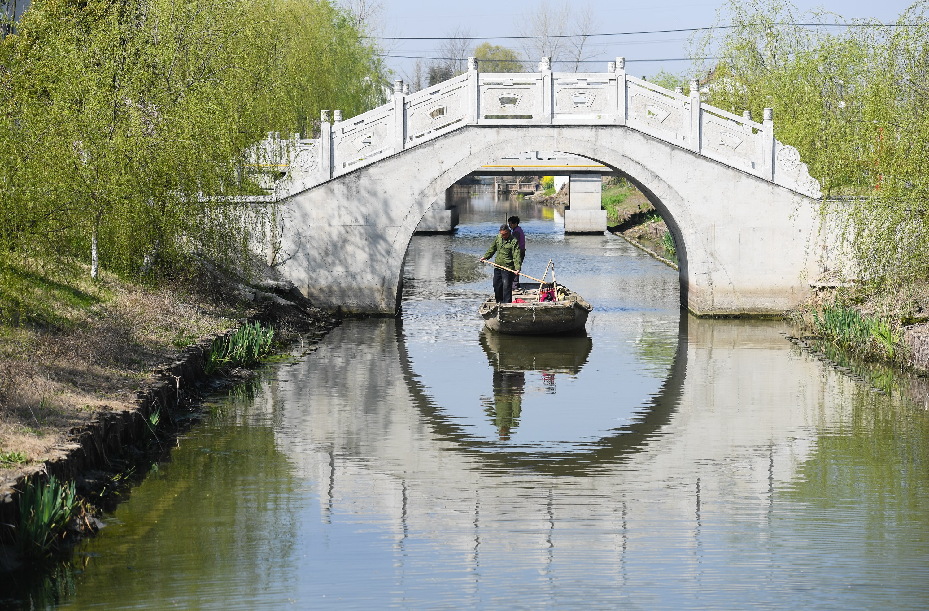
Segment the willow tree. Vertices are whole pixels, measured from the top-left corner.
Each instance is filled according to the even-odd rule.
[[[869,278],[884,282],[904,282],[911,279],[929,277],[929,113],[929,33],[928,2],[917,2],[903,13],[884,44],[876,50],[877,64],[861,121],[868,126],[866,142],[862,142],[863,162],[871,176],[872,188],[867,200],[859,203],[853,211],[856,251],[862,268]]]
[[[774,108],[776,138],[797,148],[813,176],[820,181],[826,199],[853,197],[841,205],[850,230],[860,276],[878,283],[899,282],[925,275],[929,267],[929,229],[925,224],[925,150],[929,137],[924,117],[927,99],[925,85],[926,51],[929,40],[924,0],[912,5],[892,28],[875,21],[857,20],[849,25],[837,15],[818,13],[801,15],[792,4],[783,0],[750,3],[732,0],[720,14],[723,27],[710,32],[695,49],[696,56],[718,56],[719,61],[706,69],[710,103],[737,113],[747,110],[759,118],[764,107]],[[801,25],[810,24],[842,24],[838,27]]]
[[[261,225],[250,206],[229,203],[243,188],[235,173],[246,151],[269,131],[312,133],[320,108],[342,108],[351,115],[377,104],[385,77],[375,49],[364,42],[349,16],[325,1],[269,0],[190,0],[181,5],[173,0],[37,0],[21,21],[17,34],[0,41],[0,186],[6,194],[0,207],[0,227],[6,251],[30,256],[62,253],[121,272],[136,272],[155,255],[162,264],[172,264],[193,253],[232,257],[254,241],[252,233]]]
[[[476,47],[473,52],[473,56],[479,60],[479,68],[481,72],[508,73],[512,73],[523,72],[524,68],[516,52],[506,47],[485,42]]]

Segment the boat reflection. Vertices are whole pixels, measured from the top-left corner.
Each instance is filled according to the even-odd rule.
[[[485,328],[481,331],[479,341],[493,370],[493,400],[485,403],[485,411],[498,431],[498,440],[507,441],[518,424],[522,407],[522,397],[525,389],[527,372],[539,374],[546,393],[555,393],[556,375],[576,375],[586,362],[592,347],[592,340],[587,336],[516,336],[500,334]]]
[[[519,336],[505,335],[483,328],[479,341],[491,365],[495,370],[516,371],[536,371],[554,374],[567,374],[576,375],[587,361],[592,347],[592,339],[586,335],[572,336]]]

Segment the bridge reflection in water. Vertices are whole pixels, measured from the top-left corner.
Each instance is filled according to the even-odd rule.
[[[433,401],[406,354],[401,326],[389,321],[365,321],[340,328],[325,347],[266,398],[279,421],[277,442],[318,494],[323,524],[349,522],[377,530],[362,546],[390,559],[391,585],[416,582],[412,606],[426,606],[439,591],[460,606],[476,606],[493,597],[514,596],[524,605],[567,605],[583,591],[587,604],[635,603],[652,608],[674,607],[695,596],[716,606],[739,606],[746,584],[768,584],[753,595],[764,604],[789,606],[795,589],[816,590],[819,600],[838,601],[850,583],[881,579],[886,571],[868,560],[873,550],[847,533],[871,510],[850,508],[848,499],[835,499],[844,509],[828,516],[790,493],[794,482],[803,481],[803,466],[816,458],[819,436],[842,427],[854,383],[790,348],[775,323],[683,319],[677,352],[664,383],[635,421],[617,427],[581,447],[510,448],[499,440],[474,437],[455,416]],[[345,363],[338,375],[347,393],[301,401],[308,389],[333,382],[322,363]],[[925,544],[909,544],[892,523],[884,531],[908,558],[925,550]],[[843,569],[838,572],[825,547],[843,555]],[[490,375],[461,382],[487,389]],[[319,531],[351,545],[326,525]],[[507,362],[508,356],[490,353],[494,363]],[[868,592],[858,592],[858,602],[873,600]],[[358,363],[358,343],[367,345]],[[447,585],[423,585],[427,578]],[[523,420],[534,415],[523,406]]]
[[[796,607],[839,608],[922,608],[927,598],[926,564],[929,521],[929,482],[915,457],[929,455],[929,425],[924,413],[869,390],[790,345],[779,322],[700,320],[679,314],[662,266],[607,236],[573,239],[534,230],[534,254],[566,247],[580,263],[564,276],[597,306],[589,320],[590,344],[581,340],[558,362],[541,347],[526,350],[483,334],[476,307],[490,285],[464,262],[486,246],[486,231],[414,242],[407,266],[425,270],[409,278],[402,319],[347,320],[310,353],[269,371],[255,399],[244,404],[182,442],[160,475],[149,479],[118,512],[119,523],[134,525],[133,535],[96,538],[73,608],[111,601],[127,606],[151,602],[154,587],[182,606],[242,607],[411,608],[698,608]],[[518,421],[505,440],[485,409],[498,396],[520,397]],[[520,382],[494,385],[495,372],[522,373]],[[606,260],[622,288],[598,272]]]

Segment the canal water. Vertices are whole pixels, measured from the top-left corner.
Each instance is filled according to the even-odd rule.
[[[291,360],[264,368],[259,383],[209,402],[210,417],[180,441],[169,462],[159,465],[112,514],[99,536],[85,542],[33,601],[69,609],[280,609],[539,609],[788,609],[926,609],[929,605],[929,420],[926,410],[796,348],[781,322],[694,319],[679,309],[678,273],[612,235],[565,236],[555,210],[474,197],[462,205],[462,223],[455,235],[414,236],[405,264],[402,314],[399,318],[347,321],[315,346],[296,346]],[[525,339],[486,334],[475,309],[491,289],[490,270],[478,262],[506,215],[520,214],[529,241],[525,273],[540,275],[552,259],[557,279],[594,304],[585,337]]]

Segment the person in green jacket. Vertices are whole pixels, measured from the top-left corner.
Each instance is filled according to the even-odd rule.
[[[509,226],[505,224],[500,227],[499,233],[490,247],[481,259],[483,263],[496,253],[494,264],[509,269],[505,270],[498,267],[494,267],[493,284],[496,303],[510,303],[512,299],[512,289],[521,268],[522,258],[518,242],[512,235]]]

